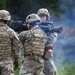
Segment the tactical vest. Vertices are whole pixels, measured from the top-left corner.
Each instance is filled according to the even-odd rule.
[[[32,35],[32,36],[29,41],[28,41],[24,43],[25,47],[25,54],[28,55],[28,54],[31,55],[38,56],[42,56],[44,52],[45,44],[46,40],[46,36],[44,32],[39,28],[37,28],[33,29],[35,28],[31,29],[30,31]]]
[[[11,56],[11,42],[10,35],[9,35],[6,27],[4,26],[0,26],[0,60],[3,59],[5,59]]]

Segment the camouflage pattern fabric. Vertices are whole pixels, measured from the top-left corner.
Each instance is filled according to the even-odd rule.
[[[13,61],[12,60],[8,61],[3,60],[1,61],[0,62],[0,75],[14,75],[13,66]]]
[[[24,31],[19,34],[19,38],[21,42],[22,42],[24,46],[26,56],[27,55],[32,55],[33,56],[34,54],[34,57],[37,61],[39,59],[36,59],[36,58],[43,55],[44,50],[45,46],[46,38],[46,34],[38,27],[33,27],[33,29],[26,31]],[[37,57],[36,57],[36,56],[37,56]]]
[[[8,59],[12,58],[12,55],[14,55],[13,52],[14,50],[15,55],[19,55],[20,48],[19,45],[20,42],[16,34],[12,29],[5,25],[6,26],[0,26],[0,59]],[[13,47],[11,44],[11,39],[13,39]],[[11,46],[12,46],[12,47],[11,48]],[[12,50],[12,48],[13,48],[13,49]],[[12,54],[11,55],[11,53],[12,53]]]
[[[57,75],[56,72],[57,71],[54,71],[50,72],[50,69],[45,69],[45,75]]]
[[[53,50],[48,60],[44,60],[44,70],[46,75],[57,75],[57,70],[53,60]],[[58,38],[57,33],[53,32],[55,33],[53,33],[49,36],[48,37],[52,40],[48,40],[50,44],[51,43],[52,44],[53,43],[54,44],[57,40],[57,36]]]
[[[43,66],[45,66],[43,64],[45,64],[43,63],[43,59],[42,58],[40,58],[40,62],[38,62],[34,60],[33,57],[30,57],[30,56],[29,57],[28,56],[24,59],[24,61],[20,69],[20,72],[19,75],[44,75],[44,72],[43,72]],[[41,62],[41,63],[40,63]]]
[[[46,75],[56,75],[57,69],[56,71],[56,67],[52,58],[51,59],[51,55],[50,57],[48,60],[44,60],[44,70]],[[51,54],[53,57],[53,53]]]
[[[19,35],[19,39],[20,37],[21,42],[23,42],[24,47],[25,51],[25,55],[26,55],[24,62],[20,70],[20,75],[44,75],[43,70],[44,66],[43,68],[44,64],[43,66],[44,62],[42,58],[42,56],[44,52],[45,45],[46,39],[46,35],[40,28],[35,26],[36,27],[34,27],[31,29],[27,31],[21,32]]]
[[[10,68],[10,66],[11,66],[11,69],[13,66],[11,66],[11,63],[13,64],[13,62],[9,63],[10,60],[13,60],[14,56],[17,56],[18,57],[19,54],[19,51],[20,51],[20,46],[19,46],[20,41],[19,40],[15,32],[10,28],[7,25],[0,25],[0,61],[2,63],[2,61],[7,61],[7,63],[9,63],[9,65],[7,65],[7,67],[9,67]],[[3,74],[4,72],[2,67],[2,72],[1,73],[2,73],[2,75],[8,75],[8,74]],[[11,44],[13,40],[13,45]],[[13,75],[13,74],[9,74],[9,75]],[[4,64],[6,66],[6,64]],[[5,72],[6,73],[7,71]],[[12,39],[12,41],[11,40]],[[4,68],[4,69],[6,69]],[[8,70],[9,71],[9,70]]]

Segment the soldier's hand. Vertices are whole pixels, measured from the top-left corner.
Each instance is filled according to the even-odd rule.
[[[18,69],[19,65],[19,63],[17,59],[15,59],[14,64],[14,69]]]
[[[19,57],[15,56],[14,63],[14,69],[17,69],[19,67],[19,63],[18,58]]]

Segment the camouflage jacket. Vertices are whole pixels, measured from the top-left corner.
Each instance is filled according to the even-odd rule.
[[[42,56],[44,52],[45,45],[46,39],[46,34],[38,27],[36,26],[31,29],[26,31],[24,31],[19,34],[19,38],[21,42],[22,42],[24,46],[26,56],[27,55],[31,55],[38,56],[36,55]]]
[[[13,56],[18,56],[19,55],[20,47],[19,45],[20,43],[19,39],[14,31],[6,25],[2,25],[1,27],[0,25],[0,59],[9,59],[15,57]]]

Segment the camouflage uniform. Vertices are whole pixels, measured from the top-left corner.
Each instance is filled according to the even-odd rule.
[[[45,74],[48,75],[57,75],[56,72],[57,74],[57,70],[53,60],[53,52],[51,48],[51,54],[48,60],[44,60],[44,64]],[[49,44],[54,44],[57,39],[57,33],[53,33],[47,36],[49,38],[48,43]],[[51,40],[51,41],[50,42],[50,40]],[[46,50],[46,49],[45,48],[45,50]]]
[[[20,41],[19,40],[15,33],[12,29],[7,26],[7,24],[4,24],[0,25],[0,75],[14,75],[13,64],[13,56],[18,56],[19,54],[20,47],[19,46]],[[0,10],[0,22],[3,20],[4,21],[8,21],[9,20],[9,16],[8,11],[4,10]],[[6,14],[8,16],[5,17]],[[2,20],[1,18],[2,17]],[[3,18],[4,17],[6,18]],[[13,43],[13,44],[12,45],[12,43]],[[2,15],[3,15],[3,16],[2,16]]]
[[[20,75],[44,75],[43,70],[44,64],[44,60],[43,62],[42,56],[44,51],[46,39],[46,36],[44,32],[37,26],[33,26],[30,30],[24,31],[19,34],[19,37],[24,46],[25,52],[25,58],[22,66],[20,70]],[[30,15],[34,15],[36,14],[32,14]]]
[[[55,67],[54,61],[53,61],[53,51],[52,51],[52,48],[51,49],[49,49],[51,54],[50,54],[50,56],[48,60],[44,60],[44,71],[46,75],[56,75],[56,67]],[[48,25],[45,26],[44,25],[41,25],[40,27],[42,30],[44,30],[45,33],[46,33],[47,36],[47,42],[46,42],[47,45],[51,45],[52,44],[53,45],[56,41],[57,40],[57,33],[55,32],[54,33],[50,33],[50,31],[48,31],[48,29],[46,30],[46,28],[48,28]],[[41,8],[41,9],[39,9],[37,13],[39,15],[39,17],[43,17],[46,16],[46,20],[43,21],[46,21],[50,19],[50,15],[48,11],[46,8]],[[45,48],[45,51],[49,50],[47,48]],[[48,31],[48,32],[47,31]]]

